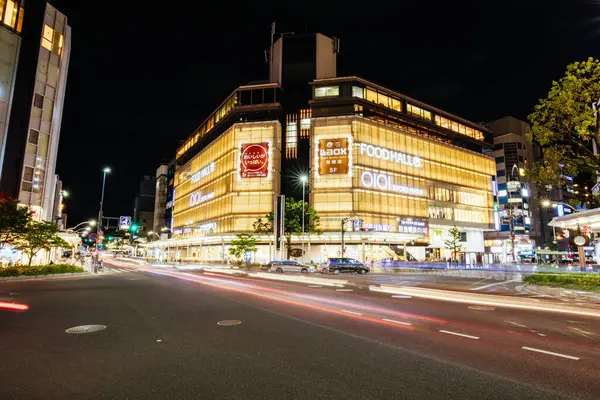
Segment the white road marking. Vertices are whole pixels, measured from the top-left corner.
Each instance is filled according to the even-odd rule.
[[[354,290],[352,289],[336,289],[336,291],[345,292],[351,292]]]
[[[308,287],[315,288],[322,288],[322,286],[320,285],[308,285]]]
[[[463,334],[445,330],[439,330],[439,332],[457,336],[459,336],[463,337],[477,340],[480,337],[469,335]]]
[[[344,309],[340,310],[345,313],[356,315],[362,316],[363,314],[356,312],[348,310],[342,310]]]
[[[499,285],[503,285],[507,283],[518,282],[522,281],[520,280],[522,279],[511,279],[513,280],[501,281],[503,282],[494,283],[482,286],[476,288],[472,288],[469,290],[473,291],[480,290],[495,286]]]
[[[412,297],[413,296],[403,295],[393,295],[390,297],[394,298],[411,299]]]
[[[547,335],[541,333],[537,333],[539,336],[546,337]]]
[[[389,319],[381,319],[384,321],[399,324],[408,326],[412,326],[412,324],[407,322],[405,322]]]
[[[555,356],[569,359],[574,360],[578,360],[581,358],[577,357],[548,351],[524,346],[522,349],[534,352],[538,352],[541,353]]]

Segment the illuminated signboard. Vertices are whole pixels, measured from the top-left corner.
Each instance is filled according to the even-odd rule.
[[[363,228],[369,230],[369,231],[384,232],[391,232],[392,230],[392,226],[388,224],[363,224]]]
[[[423,164],[421,158],[417,156],[409,155],[396,151],[385,148],[378,147],[373,145],[364,143],[360,143],[360,155],[366,155],[373,158],[380,159],[418,168],[422,168]]]
[[[212,231],[216,229],[217,227],[217,223],[215,222],[210,222],[198,226],[196,229],[198,231],[204,232],[208,231]]]
[[[404,217],[400,217],[399,220],[398,232],[403,233],[408,233],[428,235],[429,220],[426,218]]]
[[[211,162],[210,164],[204,167],[193,174],[191,176],[191,183],[195,183],[199,181],[210,174],[215,171],[215,167],[216,167],[214,162]]]
[[[189,204],[190,206],[194,206],[201,203],[213,198],[214,198],[214,192],[211,192],[203,195],[202,196],[200,192],[195,192],[190,195]]]
[[[394,184],[391,176],[385,174],[372,172],[368,171],[364,171],[361,176],[361,182],[364,187],[377,189],[385,191],[393,192],[410,195],[423,196],[425,190],[418,188]]]
[[[319,175],[340,174],[348,174],[349,159],[348,138],[339,138],[337,139],[325,139],[319,140]]]
[[[240,169],[240,174],[242,178],[259,178],[268,176],[268,157],[269,143],[256,143],[252,144],[243,144],[241,148]]]

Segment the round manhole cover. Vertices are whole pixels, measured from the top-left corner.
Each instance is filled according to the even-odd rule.
[[[93,333],[96,332],[101,331],[107,328],[107,326],[105,325],[99,325],[95,324],[97,325],[85,325],[73,327],[69,328],[65,330],[66,333],[77,334]]]
[[[494,307],[482,306],[469,306],[468,308],[473,310],[480,311],[492,311],[496,309]]]
[[[224,326],[232,326],[241,324],[241,321],[239,320],[224,320],[218,322],[217,325]]]

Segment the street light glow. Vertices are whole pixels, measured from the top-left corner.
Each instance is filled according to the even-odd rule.
[[[306,183],[307,181],[307,177],[306,175],[302,175],[300,176],[300,180],[302,183]]]
[[[69,192],[67,190],[63,190],[62,192],[62,196],[66,198],[69,197]]]
[[[549,207],[551,204],[550,200],[546,199],[543,199],[541,203],[543,207]]]
[[[95,220],[92,220],[88,221],[88,224],[93,227],[94,226],[95,226],[97,222]]]
[[[103,169],[103,172],[108,173],[112,172],[110,171],[112,170],[108,167],[107,167]]]

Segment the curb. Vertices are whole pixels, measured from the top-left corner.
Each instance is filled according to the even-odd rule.
[[[93,276],[95,275],[88,272],[81,272],[79,273],[52,274],[36,276],[27,276],[5,277],[0,277],[0,283],[18,282],[22,281],[41,280],[49,280],[69,278],[74,277],[78,277]]]

